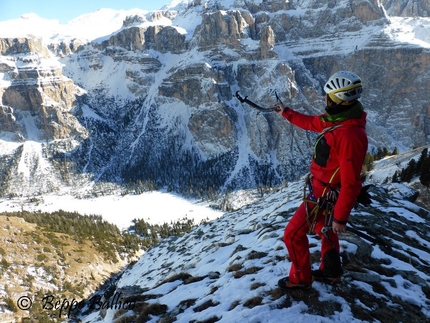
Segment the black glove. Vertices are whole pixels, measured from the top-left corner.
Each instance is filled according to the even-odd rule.
[[[367,191],[372,185],[373,184],[370,184],[363,186],[356,200],[355,208],[357,208],[359,203],[365,206],[369,206],[370,205],[372,201],[370,197],[370,195]]]

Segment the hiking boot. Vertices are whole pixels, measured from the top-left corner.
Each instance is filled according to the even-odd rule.
[[[299,284],[294,283],[289,280],[289,277],[283,277],[285,278],[281,278],[278,282],[278,286],[283,290],[287,290],[285,291],[292,290],[308,290],[311,288],[312,284],[312,282],[310,283],[297,283]]]
[[[312,271],[311,273],[315,280],[334,284],[335,283],[340,283],[342,280],[343,271],[339,253],[334,249],[328,250],[330,251],[325,252],[323,260],[324,268]]]
[[[340,283],[342,280],[343,271],[338,275],[333,275],[325,273],[323,270],[317,269],[319,270],[313,270],[311,273],[313,277],[313,279],[317,281],[326,282],[334,284]]]

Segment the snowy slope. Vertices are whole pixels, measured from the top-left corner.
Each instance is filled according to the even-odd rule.
[[[412,159],[418,160],[423,149],[430,148],[430,144],[422,147],[407,151],[403,153],[396,155],[386,157],[374,163],[374,169],[370,171],[367,176],[368,179],[375,183],[381,184],[392,178],[395,173],[400,171],[408,166],[409,161]]]
[[[115,297],[125,304],[133,303],[135,307],[132,311],[120,311],[111,304],[106,306],[106,311],[90,310],[91,298],[86,301],[87,306],[82,309],[80,320],[89,323],[139,319],[149,322],[158,322],[162,319],[182,322],[386,322],[394,312],[400,322],[424,322],[430,320],[430,303],[428,299],[430,291],[430,245],[428,241],[428,220],[416,205],[393,196],[385,189],[378,186],[372,191],[373,201],[371,208],[361,208],[354,211],[351,218],[357,228],[381,240],[381,244],[372,246],[369,242],[349,233],[341,236],[342,255],[345,269],[344,281],[339,285],[333,286],[315,282],[310,292],[292,292],[286,295],[276,287],[278,279],[287,275],[290,265],[282,240],[283,230],[290,217],[301,201],[302,185],[299,181],[235,212],[224,214],[221,218],[195,228],[191,233],[165,240],[145,253],[138,262],[124,271],[116,282],[95,294],[104,293],[103,301],[107,304]],[[313,267],[317,268],[320,242],[315,236],[309,236]]]

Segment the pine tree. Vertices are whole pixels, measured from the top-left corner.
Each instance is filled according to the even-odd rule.
[[[385,157],[389,155],[389,152],[387,148],[385,147],[383,147],[383,156],[381,157]]]
[[[367,152],[365,156],[365,159],[363,165],[363,170],[366,171],[370,171],[373,167],[374,162],[374,158],[373,155]]]
[[[395,183],[399,183],[401,182],[400,175],[398,171],[397,171],[393,174],[392,178],[392,182]]]
[[[375,160],[379,160],[383,158],[384,156],[384,152],[382,148],[380,147],[378,147],[377,150],[377,152],[375,156],[374,155],[375,159]]]
[[[417,170],[416,166],[417,162],[413,159],[411,159],[408,164],[408,166],[404,169],[403,169],[400,177],[403,182],[410,182],[413,176],[416,174]]]
[[[429,187],[430,185],[430,155],[429,155],[424,159],[422,161],[420,167],[420,175],[419,179],[422,185]]]
[[[428,148],[424,148],[426,149],[423,149],[417,163],[417,170],[420,174],[422,170],[422,165],[428,157]]]

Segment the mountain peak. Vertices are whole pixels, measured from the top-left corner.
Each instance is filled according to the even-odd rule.
[[[83,41],[91,41],[100,37],[111,34],[121,28],[124,20],[127,16],[138,15],[146,15],[148,11],[139,9],[123,10],[117,10],[106,8],[102,8],[94,12],[82,15],[64,24],[60,23],[58,20],[54,20],[42,18],[33,13],[23,15],[20,19],[9,20],[0,22],[0,38],[28,37],[30,35],[41,38],[47,43],[57,43],[65,40],[80,39]]]
[[[91,177],[121,186],[133,182],[152,182],[160,186],[193,193],[205,191],[209,187],[219,190],[231,190],[281,184],[283,180],[296,179],[307,170],[305,154],[311,153],[314,135],[292,127],[274,114],[260,114],[239,102],[233,95],[238,91],[263,105],[273,105],[275,90],[290,107],[308,114],[319,114],[325,111],[320,88],[334,71],[346,69],[353,71],[362,78],[364,86],[362,102],[368,114],[367,128],[370,139],[370,152],[375,152],[381,142],[404,151],[427,144],[429,130],[427,92],[428,41],[429,18],[419,16],[420,10],[411,18],[391,16],[401,9],[388,2],[382,5],[367,1],[351,3],[331,1],[321,6],[318,1],[201,1],[174,1],[163,10],[156,11],[103,9],[77,18],[64,25],[54,20],[43,20],[36,24],[31,22],[38,17],[0,23],[0,46],[1,102],[0,121],[8,131],[3,138],[29,139],[28,133],[38,133],[37,140],[53,140],[34,159],[48,159],[45,163],[72,169],[74,179]],[[44,187],[55,187],[62,170],[46,176]],[[20,173],[13,163],[6,166],[13,175]],[[25,155],[13,146],[14,158]],[[37,185],[26,189],[32,192],[38,191]],[[413,2],[425,9],[426,2]],[[6,192],[15,189],[5,185]]]

